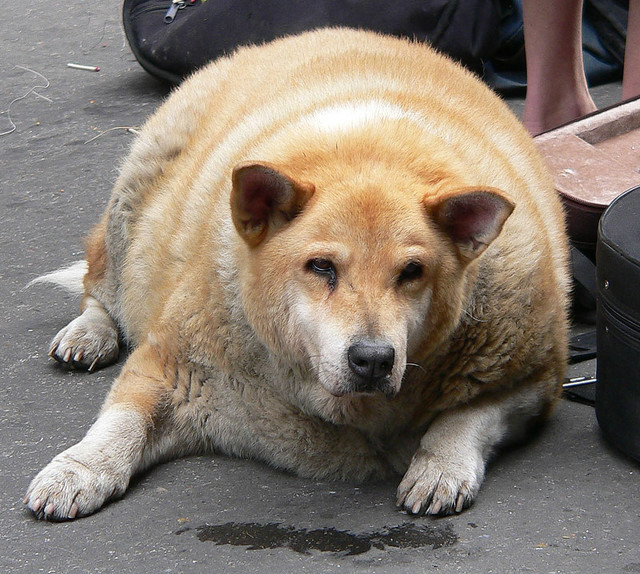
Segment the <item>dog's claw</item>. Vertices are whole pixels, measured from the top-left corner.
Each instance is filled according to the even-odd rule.
[[[456,512],[459,513],[464,509],[465,498],[463,494],[461,492],[458,496],[455,509]]]
[[[93,361],[89,367],[88,368],[88,372],[93,372],[98,364],[102,357],[102,355],[98,355]]]
[[[53,516],[53,515],[55,511],[55,507],[53,503],[49,503],[44,509],[44,516],[46,520],[49,517]]]

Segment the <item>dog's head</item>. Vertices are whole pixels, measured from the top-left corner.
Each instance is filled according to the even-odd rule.
[[[496,189],[465,188],[434,192],[434,184],[382,165],[337,176],[332,170],[320,170],[301,181],[284,168],[264,163],[245,163],[234,168],[231,200],[232,220],[246,247],[240,271],[243,308],[257,335],[276,356],[311,370],[325,391],[336,397],[356,393],[382,393],[391,397],[399,391],[407,361],[419,359],[455,327],[468,286],[467,269],[498,235],[514,204]]]

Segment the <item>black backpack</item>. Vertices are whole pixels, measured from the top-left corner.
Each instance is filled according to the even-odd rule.
[[[215,58],[230,53],[242,45],[263,43],[282,36],[327,26],[343,26],[370,30],[427,41],[476,72],[482,73],[483,63],[497,48],[501,12],[499,0],[405,0],[398,2],[379,0],[234,0],[123,0],[123,20],[126,36],[136,59],[152,75],[172,83],[178,83],[186,76]]]

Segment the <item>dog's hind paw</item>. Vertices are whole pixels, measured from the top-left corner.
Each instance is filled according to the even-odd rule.
[[[428,514],[433,515],[441,515],[459,513],[471,504],[482,482],[484,471],[484,464],[480,455],[469,451],[466,457],[458,459],[433,456],[421,447],[416,453],[397,491],[397,506],[414,515]]]
[[[117,359],[119,351],[117,327],[106,311],[95,299],[93,304],[86,307],[85,311],[59,332],[53,340],[50,347],[49,355],[59,362],[69,367],[86,369],[90,372],[112,363]]]
[[[90,514],[96,511],[108,500],[122,494],[127,486],[121,483],[115,476],[100,472],[95,472],[86,465],[65,453],[59,455],[34,478],[23,501],[36,518],[47,520],[59,521],[70,520]]]

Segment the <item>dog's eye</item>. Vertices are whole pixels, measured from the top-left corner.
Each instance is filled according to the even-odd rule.
[[[309,261],[309,268],[314,272],[320,274],[330,273],[334,268],[332,262],[326,259],[321,259],[313,259]]]
[[[422,277],[423,273],[423,266],[419,263],[415,262],[411,262],[407,264],[401,272],[398,278],[398,283],[401,284],[416,280]]]
[[[313,258],[307,264],[307,268],[315,274],[325,277],[327,280],[331,289],[334,289],[337,279],[337,273],[334,265],[329,259]]]

